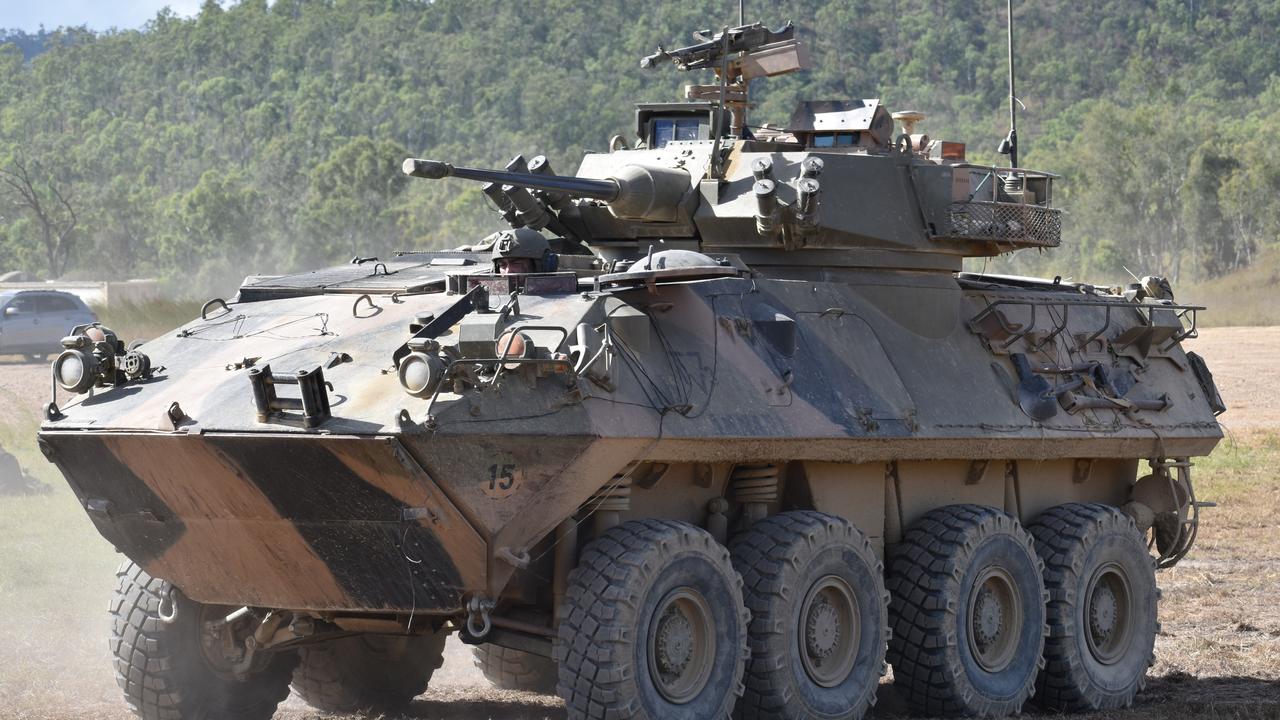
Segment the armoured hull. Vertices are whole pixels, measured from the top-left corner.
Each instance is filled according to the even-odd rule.
[[[498,594],[517,568],[500,557],[522,557],[626,468],[665,466],[668,477],[632,490],[631,506],[698,519],[708,499],[729,495],[731,465],[790,462],[811,492],[832,475],[878,502],[864,527],[882,544],[885,466],[898,465],[891,527],[907,527],[935,503],[939,484],[956,483],[956,496],[1006,506],[1006,478],[976,483],[971,461],[1022,464],[1012,510],[1028,518],[1067,499],[1124,503],[1137,458],[1205,455],[1222,435],[1181,347],[1145,346],[1117,356],[1114,341],[1152,327],[1152,307],[1058,286],[877,272],[821,281],[727,278],[524,298],[507,327],[564,328],[527,331],[548,349],[565,351],[578,324],[608,329],[615,352],[602,376],[506,374],[484,387],[425,400],[404,395],[386,350],[406,335],[414,316],[446,310],[456,296],[420,295],[352,313],[350,295],[320,295],[241,304],[145,346],[165,367],[151,381],[105,392],[67,408],[41,432],[42,445],[63,471],[104,536],[151,574],[170,579],[196,601],[312,610],[457,613],[468,593]],[[1036,345],[1065,364],[1093,359],[1135,377],[1128,399],[1164,400],[1161,410],[1088,409],[1029,424],[1018,403],[1019,376],[1009,357]],[[248,374],[254,365],[303,368],[335,358],[350,357],[328,368],[333,418],[313,430],[285,417],[257,420]],[[1057,338],[1015,337],[983,319],[996,313],[1016,327],[1033,308],[1064,318]],[[1095,353],[1074,351],[1079,339],[1095,334]],[[1090,463],[1092,477],[1078,478],[1077,461]],[[175,425],[168,411],[176,402],[184,415]]]

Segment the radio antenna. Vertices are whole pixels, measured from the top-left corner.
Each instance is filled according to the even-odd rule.
[[[739,26],[743,26],[746,25],[745,16],[746,18],[745,9],[745,0],[739,0],[738,4],[739,12]]]
[[[998,147],[997,152],[1009,156],[1010,167],[1018,168],[1018,150],[1016,124],[1017,120],[1016,111],[1018,102],[1015,89],[1014,30],[1012,0],[1007,0],[1008,79],[1009,96],[1010,129],[1008,134]]]

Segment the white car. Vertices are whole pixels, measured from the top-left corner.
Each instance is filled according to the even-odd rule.
[[[29,356],[34,360],[42,360],[61,349],[60,340],[76,326],[95,322],[99,319],[82,300],[74,294],[56,291],[0,291],[0,355],[20,354]]]

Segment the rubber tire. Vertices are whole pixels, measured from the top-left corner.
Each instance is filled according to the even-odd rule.
[[[577,567],[570,573],[567,593],[558,615],[558,635],[553,646],[559,674],[558,693],[565,701],[568,719],[634,718],[641,720],[728,718],[743,689],[742,678],[748,653],[747,630],[751,618],[743,603],[742,580],[733,568],[728,551],[705,531],[689,524],[670,520],[648,519],[623,523],[584,546]],[[672,588],[686,586],[695,588],[704,596],[716,623],[716,662],[706,685],[691,701],[677,705],[665,700],[650,677],[647,649],[648,628],[658,604]]]
[[[1050,634],[1045,647],[1045,666],[1038,679],[1036,704],[1048,710],[1076,712],[1115,709],[1130,706],[1145,683],[1146,672],[1154,662],[1154,646],[1159,627],[1157,613],[1159,593],[1156,585],[1155,565],[1133,520],[1118,508],[1100,504],[1064,504],[1045,511],[1029,528],[1036,540],[1037,549],[1045,564],[1044,581],[1050,595],[1048,618]],[[1094,660],[1085,637],[1082,597],[1087,583],[1100,563],[1117,562],[1128,577],[1136,616],[1129,648],[1117,662],[1108,666]]]
[[[875,702],[880,678],[884,675],[886,645],[889,634],[887,614],[888,594],[883,585],[883,567],[867,537],[844,519],[813,511],[795,511],[771,516],[734,537],[729,548],[736,568],[743,577],[745,599],[752,616],[749,635],[752,656],[745,678],[745,692],[734,716],[746,720],[798,720],[802,718],[861,718]],[[861,611],[861,648],[847,679],[835,688],[822,687],[811,679],[803,666],[797,633],[807,589],[829,574],[842,578],[853,591]]]
[[[161,621],[159,611],[161,600],[172,588],[167,582],[150,576],[134,563],[127,561],[117,570],[117,584],[111,606],[112,626],[111,644],[118,683],[131,710],[145,720],[268,720],[289,693],[289,678],[298,660],[295,652],[276,653],[262,670],[238,681],[215,674],[208,664],[199,645],[200,605],[177,592],[173,593],[176,616],[171,624]]]
[[[889,660],[894,669],[895,684],[917,714],[933,716],[969,716],[994,717],[1017,714],[1034,692],[1037,673],[1043,663],[1046,603],[1041,566],[1031,535],[1010,515],[990,507],[975,505],[952,505],[933,510],[911,527],[891,554],[887,583],[890,594],[890,621],[893,634],[889,644]],[[1000,672],[990,673],[979,666],[968,644],[967,618],[970,589],[980,571],[995,564],[1003,567],[1015,583],[1025,617],[1012,660]]]
[[[537,693],[547,695],[554,695],[556,691],[557,677],[557,669],[554,660],[518,650],[490,644],[483,644],[472,648],[475,665],[494,686],[504,689]]]
[[[363,634],[336,639],[299,648],[301,660],[293,676],[292,688],[311,706],[322,711],[340,713],[373,712],[378,713],[402,710],[426,690],[432,675],[442,664],[446,632],[437,632],[432,635],[399,636]]]

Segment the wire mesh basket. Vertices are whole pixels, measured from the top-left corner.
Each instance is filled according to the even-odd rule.
[[[939,234],[946,237],[1014,243],[1020,246],[1057,247],[1061,241],[1062,210],[1020,203],[994,202],[957,202],[949,205],[947,217],[950,224]]]

